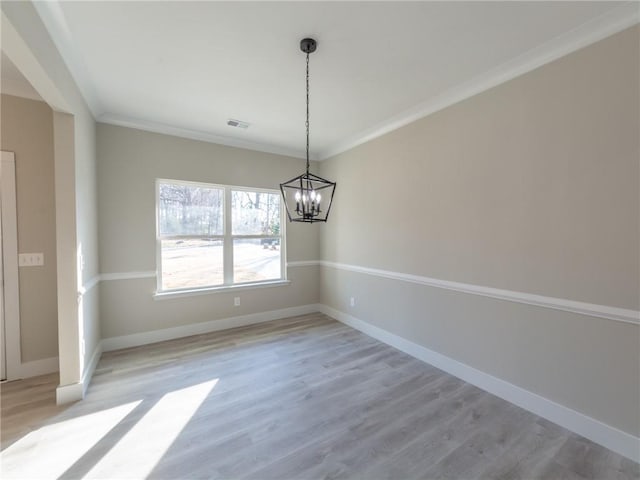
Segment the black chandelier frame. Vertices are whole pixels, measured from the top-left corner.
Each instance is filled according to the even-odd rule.
[[[326,222],[330,211],[337,182],[332,182],[317,175],[310,173],[309,146],[310,125],[309,120],[309,55],[315,51],[317,47],[316,40],[309,38],[305,38],[300,43],[300,48],[306,55],[306,169],[305,173],[279,185],[280,187],[289,221],[309,223],[320,222]],[[323,198],[323,194],[329,197],[327,199]],[[328,206],[324,207],[328,200]]]

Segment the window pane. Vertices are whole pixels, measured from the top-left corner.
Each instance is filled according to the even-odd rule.
[[[277,193],[253,192],[245,191],[232,191],[232,233],[235,235],[272,235],[276,236],[280,235],[280,195]]]
[[[162,240],[161,244],[162,252],[162,289],[164,290],[223,285],[223,240],[193,239],[188,240]]]
[[[281,251],[279,238],[264,238],[262,239],[234,239],[234,283],[254,282],[255,281],[281,279],[281,263],[280,259]]]
[[[168,183],[159,183],[159,230],[161,235],[222,235],[224,226],[223,217],[223,207],[224,193],[223,189],[218,188]]]

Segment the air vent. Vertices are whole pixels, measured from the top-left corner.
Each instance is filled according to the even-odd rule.
[[[238,120],[232,119],[227,120],[227,125],[243,129],[247,129],[248,128],[250,124],[249,123]]]

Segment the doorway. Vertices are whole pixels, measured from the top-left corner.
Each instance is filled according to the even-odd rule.
[[[20,344],[18,258],[16,192],[15,157],[13,152],[2,151],[0,166],[0,326],[0,372],[2,380],[11,380],[19,378],[21,361]]]

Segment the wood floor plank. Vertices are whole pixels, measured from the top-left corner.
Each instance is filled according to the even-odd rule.
[[[353,397],[359,402],[345,412],[344,406],[326,405],[324,409],[314,415],[318,416],[315,422],[309,422],[308,418],[317,410],[304,406],[296,407],[289,422],[273,437],[257,437],[253,448],[249,453],[252,460],[243,462],[240,470],[239,459],[229,459],[218,470],[218,478],[242,477],[245,470],[251,478],[296,478],[303,473],[303,468],[314,465],[325,457],[331,443],[339,439],[347,432],[353,432],[354,441],[365,436],[370,431],[380,424],[386,416],[385,412],[391,404],[400,409],[409,409],[423,398],[426,391],[440,388],[443,384],[448,391],[452,391],[452,383],[442,378],[415,377],[410,379],[397,387],[398,395],[391,395],[372,397],[369,389],[363,392],[354,392]],[[352,395],[347,394],[347,401]]]
[[[290,479],[351,478],[368,479],[469,478],[519,479],[640,479],[639,465],[568,431],[360,333],[321,314],[312,314],[106,353],[101,358],[85,400],[69,406],[55,407],[56,375],[0,385],[2,447],[0,470],[1,478],[151,478]]]
[[[501,479],[526,479],[526,475],[538,478],[542,476],[544,466],[548,463],[549,459],[555,457],[571,435],[562,428],[543,419],[538,419],[529,426],[521,431],[518,440],[495,459],[481,475],[486,478]]]
[[[385,404],[382,410],[332,437],[322,442],[316,442],[314,448],[301,453],[296,451],[250,476],[256,478],[294,478],[303,477],[316,478],[329,471],[331,478],[349,477],[352,472],[360,471],[387,458],[420,427],[416,422],[422,419],[425,411],[432,410],[438,411],[440,407],[454,402],[452,398],[465,397],[470,393],[474,394],[480,391],[460,382],[444,384],[433,383],[428,386],[429,392],[426,396],[424,391],[418,390],[409,398],[409,402]]]

